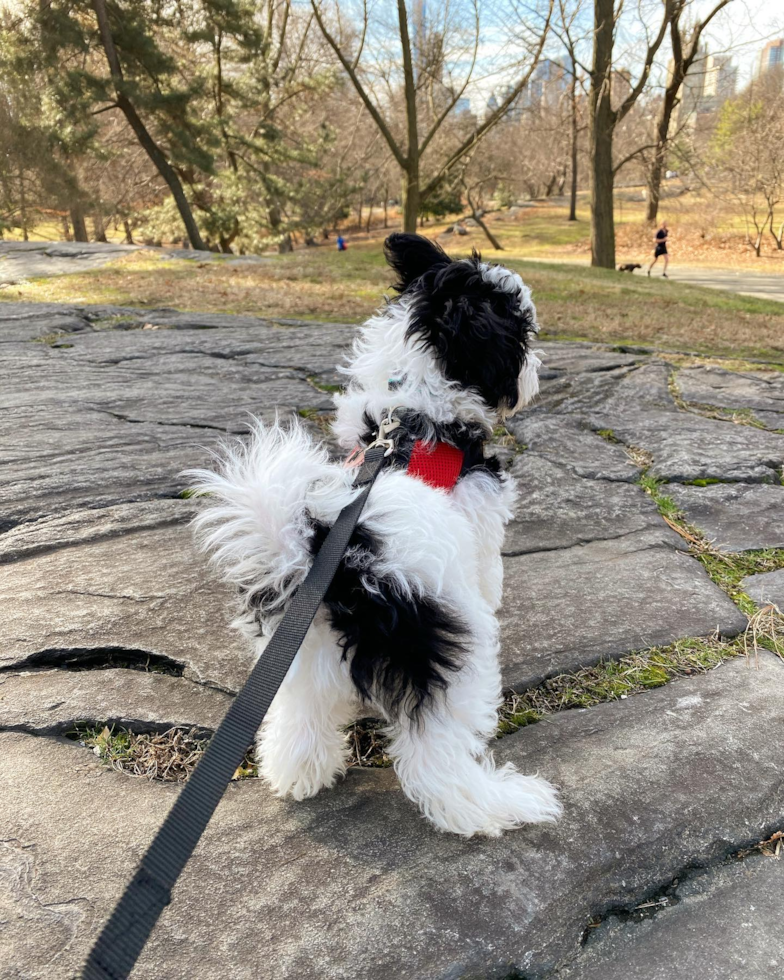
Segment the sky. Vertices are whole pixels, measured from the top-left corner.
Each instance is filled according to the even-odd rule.
[[[717,52],[728,49],[739,69],[739,83],[744,83],[752,77],[760,50],[769,39],[784,36],[784,0],[733,0],[708,29],[708,51]],[[713,6],[711,0],[700,0],[695,7],[703,17]]]
[[[729,55],[738,69],[737,84],[740,88],[750,81],[756,70],[760,51],[768,40],[784,36],[784,0],[733,0],[714,18],[702,37],[708,53]],[[635,76],[645,49],[647,27],[652,31],[659,27],[662,7],[661,0],[625,0],[622,24],[615,44],[615,65],[630,69]],[[501,90],[505,81],[512,81],[514,72],[508,69],[484,78],[478,77],[470,87],[471,105],[475,112],[482,112],[490,94]],[[581,26],[574,33],[585,35],[585,40],[578,50],[578,58],[584,64],[590,64],[590,33],[593,21],[593,5],[591,0],[585,0]],[[651,84],[654,88],[665,84],[670,53],[669,41],[667,37],[656,57],[651,76]],[[501,49],[508,54],[508,37],[501,43],[498,32],[485,33],[484,54],[488,63],[494,61],[494,54]],[[715,6],[718,0],[694,0],[688,20],[705,17]],[[563,49],[557,38],[551,35],[544,56],[556,59],[563,59]],[[508,0],[511,5],[524,6],[515,0]],[[523,0],[533,5],[537,0]],[[499,0],[502,7],[507,0]]]

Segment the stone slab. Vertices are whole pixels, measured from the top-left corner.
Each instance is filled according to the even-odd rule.
[[[304,976],[332,980],[491,980],[517,971],[534,980],[549,974],[574,950],[589,918],[615,907],[632,907],[690,865],[711,863],[761,837],[782,813],[782,761],[770,748],[784,739],[784,663],[764,653],[756,670],[741,659],[699,678],[679,681],[625,701],[567,713],[499,741],[497,756],[550,778],[561,788],[566,814],[558,827],[529,827],[494,840],[463,840],[431,830],[401,793],[392,770],[352,771],[336,789],[304,803],[278,801],[255,779],[233,785],[218,808],[134,972],[134,980],[301,980]],[[3,920],[9,922],[4,960],[14,977],[38,980],[71,976],[178,792],[175,786],[131,778],[101,768],[94,756],[75,745],[18,733],[0,734],[0,779],[4,787]]]
[[[784,613],[784,568],[769,572],[750,576],[743,580],[742,585],[745,592],[760,605],[771,603],[777,605]]]
[[[52,652],[108,649],[144,651],[181,665],[187,678],[229,690],[237,690],[252,666],[251,648],[228,624],[232,617],[231,596],[195,550],[190,529],[181,525],[139,531],[106,540],[100,540],[0,565],[0,667],[28,667],[44,661],[51,666]]]
[[[516,459],[510,471],[517,480],[519,495],[513,520],[508,524],[504,545],[504,555],[514,555],[565,548],[593,541],[621,537],[637,531],[660,528],[661,519],[653,500],[639,488],[625,483],[586,479],[575,476],[568,467],[552,462],[548,456],[526,451]]]
[[[551,373],[575,374],[586,373],[601,373],[624,367],[631,367],[643,360],[641,356],[608,349],[603,346],[574,342],[563,343],[549,340],[545,345],[544,370]]]
[[[701,479],[761,483],[778,483],[784,460],[784,436],[779,434],[687,413],[641,412],[618,415],[603,410],[590,416],[594,429],[609,428],[625,445],[639,447],[651,453],[654,461],[650,469],[651,474],[667,481],[684,483]]]
[[[501,659],[504,685],[519,690],[538,684],[547,677],[638,650],[670,643],[682,637],[711,635],[716,629],[729,636],[745,630],[747,619],[723,591],[713,584],[698,561],[679,550],[684,540],[665,527],[655,531],[634,532],[626,536],[565,549],[506,558],[504,592],[501,612],[502,642]]]
[[[784,862],[763,856],[756,856],[689,877],[672,893],[676,903],[639,923],[612,920],[593,933],[588,946],[571,967],[557,973],[559,980],[684,980],[777,980],[784,974],[784,932],[781,928],[782,897],[784,893]]]
[[[780,485],[717,484],[701,487],[668,485],[666,491],[684,512],[690,522],[703,532],[720,550],[736,552],[757,549],[784,547],[784,487]]]
[[[613,395],[619,382],[634,373],[636,369],[631,367],[618,368],[607,371],[588,371],[584,373],[568,374],[562,371],[552,369],[546,362],[540,373],[540,391],[536,399],[520,413],[522,418],[544,412],[560,415],[576,414],[597,409],[605,404]]]
[[[776,371],[762,371],[734,372],[715,367],[696,367],[678,371],[677,382],[681,395],[686,401],[728,408],[749,408],[756,416],[760,411],[766,415],[765,422],[770,428],[784,427],[784,373]]]
[[[169,247],[165,248],[142,245],[132,245],[106,242],[25,242],[0,241],[0,285],[18,283],[28,279],[78,273],[99,267],[143,249],[167,258],[204,262],[224,262],[230,266],[265,263],[271,261],[259,256],[249,255],[232,257],[211,252]]]
[[[227,694],[179,677],[133,669],[76,670],[44,670],[0,673],[0,730],[17,730],[40,734],[65,734],[79,722],[116,724],[137,731],[164,731],[173,727],[196,728],[204,732],[214,732],[233,699]]]
[[[46,344],[8,344],[0,371],[0,407],[5,423],[0,434],[0,505],[3,527],[62,515],[63,511],[114,506],[129,502],[177,496],[184,486],[179,471],[203,463],[203,445],[214,445],[218,437],[210,431],[245,433],[252,414],[269,420],[307,410],[327,413],[332,410],[332,392],[319,389],[342,381],[335,369],[354,328],[316,324],[283,328],[259,319],[149,311],[142,316],[163,321],[159,330],[122,330],[105,327],[134,312],[114,307],[70,308],[45,303],[36,322],[39,335],[64,327],[63,318],[71,318],[82,331],[70,334],[68,347],[54,348]],[[0,336],[6,322],[30,324],[26,306],[0,304]]]
[[[520,444],[527,447],[527,451],[549,460],[570,471],[576,476],[589,479],[631,483],[638,479],[640,471],[632,462],[622,445],[610,443],[578,420],[562,416],[555,417],[544,414],[536,414],[507,420],[507,426]]]
[[[644,449],[653,455],[652,475],[674,482],[687,482],[699,479],[714,479],[750,482],[777,482],[784,462],[784,437],[778,434],[705,417],[678,409],[669,390],[672,369],[667,365],[651,361],[619,379],[608,397],[588,410],[587,419],[593,430],[610,429],[623,444]]]
[[[185,499],[162,499],[121,505],[71,511],[61,516],[53,516],[18,524],[0,535],[0,564],[39,553],[121,535],[133,531],[185,523],[194,516],[196,509],[190,501]]]
[[[660,415],[664,413],[676,415],[679,411],[669,387],[673,369],[663,361],[652,360],[618,378],[602,404],[596,407],[608,416],[618,416],[635,415],[642,412]]]

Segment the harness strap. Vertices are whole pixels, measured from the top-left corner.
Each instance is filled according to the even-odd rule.
[[[360,517],[371,487],[385,463],[384,446],[375,444],[366,450],[364,460],[354,485],[364,488],[354,501],[342,510],[313,561],[310,571],[292,599],[276,631],[219,726],[204,755],[180,793],[91,950],[81,974],[83,980],[121,980],[128,977],[164,907],[171,902],[171,891],[195,848],[284,679],[298,651],[339,566]]]

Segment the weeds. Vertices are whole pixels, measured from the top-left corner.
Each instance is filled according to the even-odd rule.
[[[617,660],[607,660],[572,673],[564,673],[548,680],[539,686],[521,693],[508,693],[501,708],[498,736],[509,734],[550,714],[577,708],[588,708],[604,702],[619,700],[663,685],[674,678],[704,673],[727,660],[743,654],[745,650],[741,637],[728,640],[717,635],[706,638],[686,638],[669,645],[631,654]]]

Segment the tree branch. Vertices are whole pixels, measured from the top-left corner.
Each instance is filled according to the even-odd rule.
[[[653,43],[648,45],[644,65],[637,83],[618,109],[613,111],[615,125],[622,120],[635,104],[647,83],[655,56],[663,41],[667,27],[673,17],[673,0],[664,0],[664,12],[658,34]]]
[[[475,35],[471,62],[464,83],[435,122],[420,147],[420,155],[423,155],[429,144],[438,131],[449,114],[454,108],[466,90],[472,76],[476,63],[480,38],[478,5],[475,0],[474,4],[475,18]]]
[[[519,96],[528,82],[540,59],[548,33],[554,4],[554,0],[549,0],[548,12],[543,29],[530,66],[516,85],[494,112],[489,115],[457,149],[447,159],[441,166],[435,176],[422,191],[421,197],[423,201],[432,193],[466,153],[480,141],[482,137],[500,121]]]
[[[321,15],[317,0],[310,0],[314,15],[325,39],[337,57],[350,79],[355,89],[387,143],[398,165],[405,171],[407,165],[407,161],[394,138],[388,126],[362,84],[354,68],[341,49],[337,41],[328,30]]]

